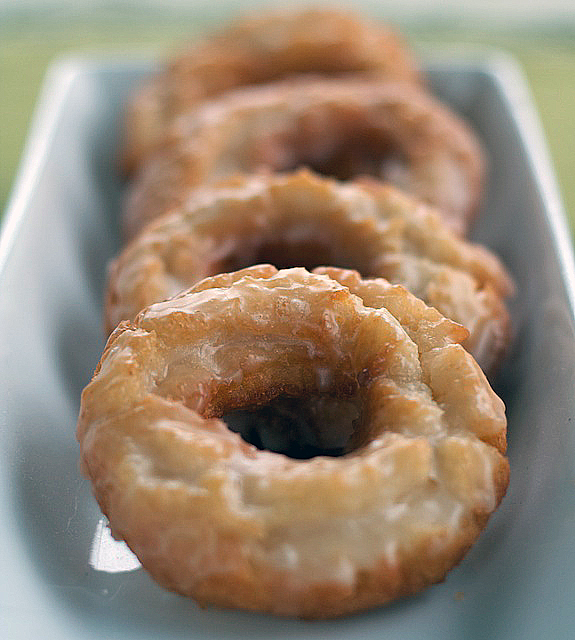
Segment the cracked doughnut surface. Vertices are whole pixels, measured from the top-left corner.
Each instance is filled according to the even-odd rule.
[[[372,181],[342,183],[301,170],[295,173],[237,177],[217,186],[206,186],[193,190],[178,210],[153,222],[127,246],[110,267],[106,297],[106,326],[109,333],[121,320],[133,318],[145,306],[172,296],[205,277],[266,261],[278,267],[330,265],[355,269],[365,277],[381,277],[404,286],[448,317],[464,325],[471,332],[464,344],[487,373],[493,373],[501,361],[510,340],[510,323],[505,301],[514,288],[511,278],[497,257],[485,248],[471,243],[450,232],[431,208],[391,187]]]
[[[83,392],[77,432],[85,471],[115,536],[125,540],[157,582],[203,604],[306,617],[333,617],[377,606],[441,580],[471,546],[502,498],[508,482],[504,406],[469,353],[459,345],[467,332],[401,288],[380,280],[369,283],[369,305],[332,277],[297,268],[278,271],[270,266],[258,266],[205,279],[171,300],[151,305],[132,322],[122,323],[111,336],[92,380]],[[228,427],[222,417],[233,411],[270,407],[286,398],[301,401],[310,418],[312,444],[321,447],[337,433],[344,455],[293,459],[281,453],[258,449]],[[344,282],[357,277],[334,269],[329,273]],[[355,279],[353,289],[363,296],[363,284]],[[353,410],[339,411],[344,400]]]
[[[326,8],[289,10],[266,10],[244,15],[222,30],[208,35],[199,43],[169,60],[166,68],[132,96],[125,118],[125,139],[123,161],[125,169],[131,170],[140,165],[148,154],[162,144],[173,119],[202,101],[236,87],[263,83],[294,74],[309,72],[327,74],[363,73],[410,82],[419,82],[419,72],[411,53],[397,33],[387,26],[364,22],[355,12]]]
[[[259,171],[289,171],[305,166],[319,173],[345,180],[361,175],[371,175],[382,181],[389,182],[437,207],[448,226],[460,234],[467,230],[478,209],[484,178],[484,157],[479,141],[462,120],[427,92],[415,86],[357,78],[300,78],[227,92],[220,99],[204,103],[188,116],[182,116],[175,121],[169,143],[149,159],[135,176],[127,191],[123,211],[124,237],[131,238],[150,220],[181,204],[191,187],[223,179],[235,174]]]

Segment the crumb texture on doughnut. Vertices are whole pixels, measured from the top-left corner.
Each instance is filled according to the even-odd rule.
[[[327,8],[302,8],[289,10],[268,10],[244,15],[222,30],[205,36],[201,41],[169,59],[166,68],[132,96],[126,110],[123,158],[124,169],[130,171],[139,166],[150,153],[161,144],[174,117],[189,110],[202,101],[236,87],[260,84],[298,73],[319,73],[323,74],[368,73],[381,78],[390,78],[411,83],[420,83],[420,74],[414,56],[396,31],[389,27],[364,21],[353,11]]]
[[[308,268],[329,265],[355,269],[365,277],[382,277],[405,286],[415,295],[466,327],[471,332],[465,344],[486,372],[494,372],[501,361],[510,341],[510,323],[505,301],[514,289],[511,278],[494,254],[451,233],[440,220],[436,211],[394,188],[371,180],[354,183],[342,183],[301,170],[294,173],[235,177],[219,185],[200,187],[192,191],[179,209],[154,221],[128,245],[110,267],[106,297],[106,327],[109,332],[122,320],[131,319],[144,307],[172,296],[205,277],[266,261],[280,267],[303,266]]]
[[[77,431],[84,468],[115,536],[125,540],[154,578],[165,587],[195,598],[199,603],[305,617],[333,617],[380,605],[443,579],[473,543],[502,498],[508,481],[505,408],[468,352],[459,343],[467,332],[403,289],[381,279],[365,284],[357,276],[338,269],[315,275],[302,268],[280,270],[264,265],[210,277],[170,300],[151,305],[130,322],[123,322],[111,335],[93,378],[83,393]],[[319,412],[310,437],[317,444],[333,439],[332,408],[344,399],[352,409],[337,427],[344,456],[319,455],[301,460],[254,446],[232,431],[221,418],[232,411],[272,405],[286,398],[308,403]]]
[[[270,171],[289,171],[305,166],[319,173],[344,180],[361,175],[371,175],[382,181],[389,182],[437,207],[446,224],[458,233],[466,232],[478,211],[484,182],[484,155],[479,141],[471,129],[455,114],[430,94],[417,86],[356,77],[336,78],[297,78],[227,92],[218,99],[204,103],[190,114],[182,116],[175,121],[165,147],[150,157],[135,176],[127,192],[123,209],[123,229],[126,238],[134,237],[148,221],[181,204],[191,187],[224,179],[237,172]]]

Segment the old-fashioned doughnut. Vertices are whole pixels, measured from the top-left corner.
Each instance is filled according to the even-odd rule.
[[[261,266],[209,278],[173,299],[150,306],[133,321],[121,324],[112,334],[92,380],[83,393],[77,431],[84,468],[115,536],[125,540],[154,578],[165,587],[195,598],[199,603],[305,617],[337,616],[380,605],[443,579],[474,542],[502,498],[508,482],[504,407],[470,354],[458,344],[466,331],[402,289],[380,280],[369,285],[381,308],[372,308],[334,279],[298,268],[282,270]],[[230,429],[238,415],[242,430],[251,411],[257,424],[267,410],[269,428],[283,429],[286,409],[294,416],[301,412],[297,440],[309,433],[314,457],[301,459],[254,446]]]
[[[466,231],[477,208],[482,188],[484,167],[480,144],[472,132],[459,118],[429,94],[416,87],[357,79],[311,79],[307,77],[230,92],[220,99],[205,104],[189,116],[178,117],[172,130],[172,144],[152,157],[142,168],[129,188],[125,203],[124,228],[126,237],[132,237],[151,219],[182,203],[190,187],[224,178],[235,172],[250,172],[260,169],[285,172],[303,165],[325,175],[346,179],[359,175],[371,175],[394,184],[436,206],[449,226],[458,232]]]
[[[395,283],[402,283],[413,293],[469,329],[470,335],[465,344],[487,373],[492,372],[501,360],[510,339],[509,317],[504,300],[514,289],[510,277],[496,256],[483,247],[470,243],[449,231],[432,209],[393,187],[370,180],[356,183],[343,183],[300,170],[294,173],[236,177],[216,186],[205,186],[194,190],[179,209],[154,221],[130,243],[110,266],[106,299],[106,325],[109,332],[122,320],[133,318],[143,307],[171,296],[204,277],[262,262],[269,262],[279,267],[331,265],[356,269],[365,277],[382,276]]]
[[[238,86],[259,84],[297,73],[310,72],[326,74],[367,73],[409,82],[420,82],[420,76],[414,57],[396,32],[389,27],[365,21],[353,12],[327,8],[299,9],[289,10],[266,10],[243,15],[221,31],[207,35],[198,43],[170,59],[166,67],[133,95],[128,105],[125,120],[126,137],[123,158],[125,169],[130,170],[141,164],[146,155],[161,143],[173,118],[203,100]]]

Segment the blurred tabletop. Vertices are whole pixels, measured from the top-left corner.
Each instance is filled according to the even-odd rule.
[[[91,54],[104,51],[152,51],[160,57],[192,39],[203,30],[225,23],[242,8],[262,3],[241,3],[237,0],[204,2],[173,0],[162,3],[153,0],[104,2],[93,0],[0,0],[0,215],[5,208],[18,168],[27,133],[47,68],[55,58],[70,53]],[[394,24],[415,48],[423,51],[430,46],[460,43],[493,47],[507,51],[515,57],[525,73],[546,136],[571,229],[575,233],[575,182],[571,176],[574,167],[575,131],[575,2],[552,1],[509,3],[504,0],[481,3],[475,11],[462,10],[460,4],[449,0],[405,0],[401,3],[380,1],[376,3],[353,3],[353,8],[371,17]]]

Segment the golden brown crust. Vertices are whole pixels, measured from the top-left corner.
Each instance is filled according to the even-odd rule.
[[[356,78],[300,78],[229,92],[217,100],[205,103],[189,116],[183,116],[175,122],[169,144],[149,159],[129,187],[124,206],[123,223],[125,237],[132,238],[150,220],[181,204],[192,187],[224,179],[237,172],[284,171],[306,166],[320,173],[342,179],[366,175],[391,183],[437,207],[448,226],[460,234],[467,230],[477,210],[483,186],[484,161],[480,143],[464,122],[428,93],[414,86]]]
[[[376,606],[441,580],[471,545],[502,498],[507,485],[508,465],[503,455],[506,425],[504,407],[471,357],[458,343],[462,330],[401,288],[380,280],[370,283],[370,292],[384,303],[376,310],[335,279],[299,268],[279,271],[270,266],[258,266],[204,280],[171,300],[150,306],[132,323],[124,323],[112,333],[93,379],[83,393],[77,431],[83,462],[96,496],[116,536],[124,539],[158,583],[207,604],[307,617],[333,617]],[[358,404],[359,416],[348,435],[347,455],[299,460],[256,448],[231,431],[220,417],[228,410],[253,405],[254,399],[278,396],[340,398],[343,390]],[[341,282],[355,281],[359,291],[364,285],[351,273],[331,271]],[[316,438],[331,434],[333,423],[320,426]],[[445,390],[444,375],[457,392]]]
[[[484,369],[490,373],[496,369],[509,343],[509,316],[504,301],[514,290],[511,278],[494,254],[451,233],[432,209],[395,189],[375,182],[341,183],[302,170],[296,173],[235,177],[220,185],[195,189],[180,209],[155,221],[130,243],[110,266],[106,299],[106,327],[110,332],[119,321],[132,318],[145,306],[169,297],[204,277],[262,262],[269,262],[279,267],[331,265],[356,269],[365,277],[382,277],[401,284],[445,315],[467,327],[471,334],[465,344]]]
[[[326,74],[369,73],[382,77],[417,83],[420,77],[414,58],[397,33],[387,26],[367,23],[353,12],[326,8],[317,9],[271,10],[244,15],[222,31],[208,35],[203,41],[172,58],[163,72],[155,76],[151,82],[134,94],[128,106],[125,121],[126,137],[123,161],[126,170],[132,170],[141,164],[146,155],[160,145],[173,118],[204,100],[236,87],[263,83],[294,74],[309,72]]]

